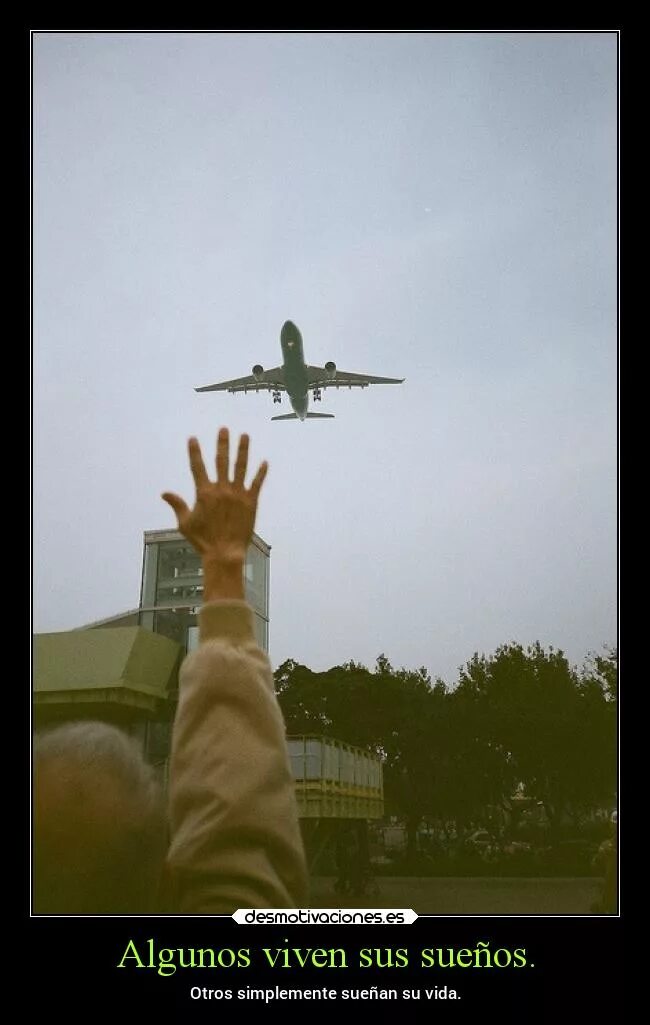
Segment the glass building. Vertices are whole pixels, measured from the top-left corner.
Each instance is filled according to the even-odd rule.
[[[200,557],[181,533],[175,530],[154,530],[145,532],[143,565],[139,612],[139,625],[179,643],[186,651],[190,651],[198,645],[197,615],[203,599],[202,567]],[[254,533],[245,564],[245,597],[254,610],[256,640],[262,649],[268,653],[269,609],[269,575],[270,547]]]

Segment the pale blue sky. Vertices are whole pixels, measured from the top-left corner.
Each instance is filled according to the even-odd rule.
[[[191,492],[184,443],[197,434],[210,459],[218,426],[251,433],[253,459],[271,462],[256,529],[271,545],[271,656],[274,666],[291,656],[318,670],[351,658],[371,665],[382,650],[396,665],[425,666],[450,681],[467,657],[511,640],[563,646],[573,661],[616,638],[616,35],[604,34],[71,34],[37,33],[34,39],[34,629],[63,630],[138,605],[143,531],[173,525],[160,491]],[[270,423],[278,409],[269,396],[196,394],[193,388],[280,362],[279,330],[286,318],[299,324],[308,363],[334,360],[341,369],[407,378],[403,386],[324,393],[319,411],[336,413],[335,421]]]

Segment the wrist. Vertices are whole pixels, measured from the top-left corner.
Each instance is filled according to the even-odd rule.
[[[204,583],[204,601],[223,599],[245,600],[244,578],[244,558],[222,558],[208,557],[202,559]]]

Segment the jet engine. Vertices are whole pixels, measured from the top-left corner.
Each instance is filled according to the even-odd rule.
[[[336,377],[336,364],[332,361],[328,361],[325,365],[325,369],[329,380],[334,380]]]
[[[256,364],[252,369],[252,373],[254,377],[258,382],[263,380],[264,376],[264,369],[262,365]]]

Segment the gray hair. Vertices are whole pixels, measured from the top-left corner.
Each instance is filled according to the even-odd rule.
[[[34,747],[34,912],[49,914],[130,914],[151,912],[160,875],[166,839],[166,828],[163,794],[153,769],[146,763],[136,744],[119,729],[101,722],[76,722],[55,728],[36,737]]]

